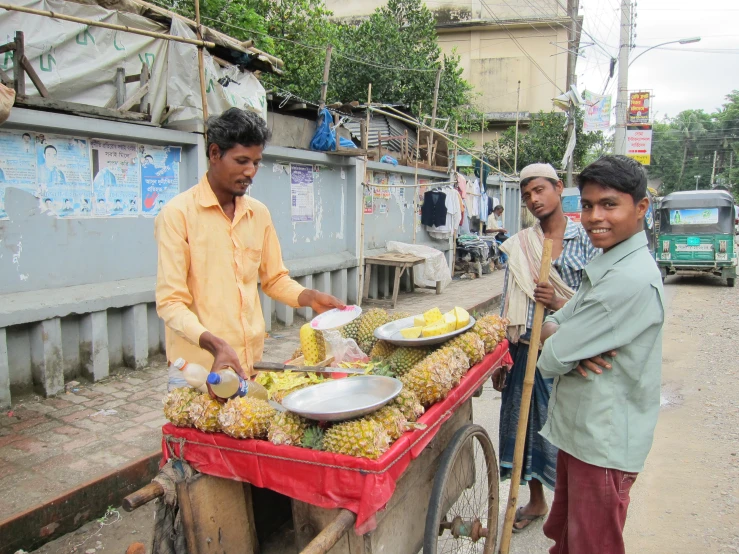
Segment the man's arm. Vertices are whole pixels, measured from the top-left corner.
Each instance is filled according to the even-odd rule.
[[[262,252],[262,258],[259,271],[261,284],[263,292],[272,298],[290,306],[294,308],[303,307],[310,307],[317,313],[322,313],[333,308],[343,309],[345,305],[335,297],[315,290],[305,288],[290,277],[282,259],[281,250],[274,226],[270,220],[266,228]]]

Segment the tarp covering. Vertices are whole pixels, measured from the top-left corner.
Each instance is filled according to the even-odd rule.
[[[26,55],[53,99],[103,107],[114,96],[116,70],[124,67],[128,76],[140,74],[143,62],[150,68],[150,98],[152,123],[192,130],[202,117],[199,77],[196,46],[18,12],[1,10],[0,15],[0,36],[12,41],[16,31],[24,31]],[[242,72],[235,66],[224,68],[218,65],[206,50],[204,54],[209,114],[219,114],[232,106],[257,111],[266,121],[266,92],[252,72]],[[195,39],[195,33],[181,20],[173,19],[169,28],[139,15],[105,9],[100,6],[55,0],[16,0],[17,5],[71,15],[77,17]],[[0,54],[0,67],[7,72],[12,72],[13,60],[12,52]],[[29,96],[39,96],[30,79],[26,79],[26,91]],[[140,86],[135,82],[126,85],[126,97],[132,96]]]
[[[344,508],[357,514],[356,529],[359,535],[373,530],[376,525],[375,514],[385,507],[395,491],[396,483],[411,462],[418,457],[434,437],[444,422],[487,381],[495,368],[512,365],[507,341],[503,341],[496,350],[471,369],[445,400],[434,405],[418,420],[428,427],[407,432],[397,440],[381,458],[373,460],[289,446],[278,446],[263,440],[242,440],[231,438],[221,433],[206,433],[190,428],[179,428],[169,423],[162,428],[164,463],[172,456],[181,456],[199,472],[219,477],[248,482],[258,487],[267,488],[295,499],[327,509]]]
[[[425,259],[422,269],[418,267],[413,271],[415,285],[421,287],[436,287],[436,282],[441,282],[441,291],[450,284],[452,280],[449,266],[444,253],[432,247],[423,245],[403,243],[396,241],[388,241],[385,246],[389,252],[396,252],[414,255]]]

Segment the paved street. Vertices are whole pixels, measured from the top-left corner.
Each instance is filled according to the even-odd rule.
[[[668,278],[666,288],[669,310],[664,339],[663,406],[652,451],[632,493],[632,502],[625,532],[627,551],[643,554],[692,554],[696,552],[729,553],[739,552],[739,530],[735,524],[739,515],[739,409],[736,402],[736,387],[739,382],[739,370],[733,341],[739,330],[739,295],[712,277],[680,277]],[[44,554],[73,552],[74,545],[86,540],[83,550],[99,541],[105,550],[115,552],[134,540],[148,541],[151,529],[151,506],[130,514],[112,514],[103,525],[98,522],[89,524],[77,532],[37,551]],[[475,420],[488,430],[496,445],[500,395],[487,384],[482,397],[474,400]],[[527,532],[513,536],[511,552],[517,554],[546,553],[549,543],[541,532],[541,522],[537,522]],[[508,482],[500,486],[500,519],[502,523],[508,492]],[[521,487],[520,502],[527,502],[527,489]]]

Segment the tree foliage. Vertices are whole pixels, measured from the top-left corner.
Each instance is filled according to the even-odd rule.
[[[696,185],[696,176],[700,176],[698,183],[699,189],[707,189],[714,185],[733,186],[734,195],[739,198],[736,184],[739,179],[739,168],[735,167],[739,158],[739,91],[736,90],[726,96],[727,101],[720,110],[709,114],[702,110],[685,110],[673,118],[667,118],[653,126],[653,141],[651,165],[648,169],[650,177],[660,178],[662,182],[661,194],[666,194],[679,190],[694,190]],[[714,169],[714,154],[716,162],[714,183],[711,183],[711,176]]]

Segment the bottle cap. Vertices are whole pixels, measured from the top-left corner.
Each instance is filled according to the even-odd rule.
[[[221,383],[221,376],[216,373],[212,372],[208,375],[207,379],[207,383],[211,385],[216,385]]]
[[[187,364],[187,362],[182,358],[177,358],[173,364],[174,367],[179,370],[183,370],[183,369]]]

